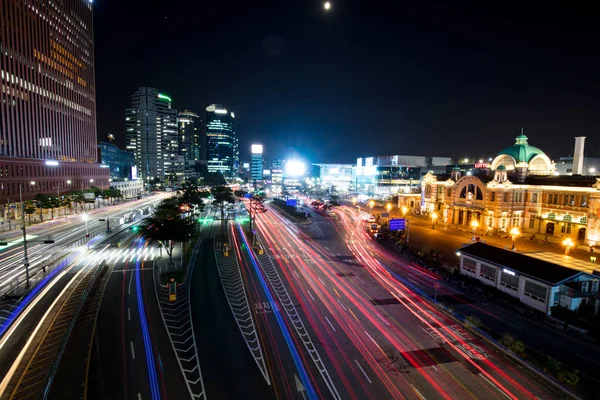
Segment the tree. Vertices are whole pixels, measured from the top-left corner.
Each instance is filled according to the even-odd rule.
[[[83,192],[78,190],[79,191],[75,191],[71,192],[71,197],[74,202],[75,202],[76,206],[76,212],[78,212],[78,205],[82,205],[84,202],[84,197]]]
[[[224,186],[218,186],[211,189],[211,193],[214,197],[213,204],[219,205],[220,209],[221,221],[221,233],[222,237],[225,237],[225,231],[226,221],[224,215],[224,202],[232,203],[236,202],[230,187]]]
[[[173,250],[177,243],[188,240],[194,228],[194,224],[192,219],[182,217],[178,199],[171,198],[163,201],[158,205],[154,213],[151,217],[145,219],[141,226],[141,234],[149,240],[156,241],[162,245],[169,256],[169,261],[172,262],[172,256]]]
[[[23,212],[27,215],[29,220],[29,224],[31,225],[31,215],[35,213],[37,209],[35,205],[32,201],[27,201],[25,204]]]
[[[61,200],[61,207],[67,207],[69,208],[69,212],[72,213],[72,202],[73,200],[71,195],[67,194],[67,195],[62,196],[60,202]]]
[[[43,210],[46,209],[53,207],[49,197],[47,195],[41,194],[37,194],[35,197],[35,204],[38,209],[39,209],[40,213],[40,220],[44,221],[43,220]]]
[[[48,205],[51,211],[51,219],[55,218],[54,217],[54,209],[61,206],[60,205],[61,203],[59,198],[58,197],[50,196],[52,197],[48,197]]]
[[[204,208],[204,204],[203,199],[210,197],[210,193],[206,191],[200,191],[198,186],[195,182],[189,181],[183,183],[181,190],[182,195],[181,198],[181,203],[187,203],[196,206],[201,212]]]
[[[225,179],[221,173],[219,172],[215,172],[213,173],[209,172],[204,176],[202,180],[202,184],[207,186],[214,187],[225,186],[227,183]]]

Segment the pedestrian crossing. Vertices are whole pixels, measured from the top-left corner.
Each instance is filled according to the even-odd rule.
[[[154,247],[147,247],[127,248],[121,248],[107,247],[101,250],[95,251],[88,256],[96,260],[104,260],[109,264],[127,263],[152,261],[161,257],[161,249]]]

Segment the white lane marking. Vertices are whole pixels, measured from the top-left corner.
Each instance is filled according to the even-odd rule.
[[[133,278],[133,272],[129,275],[131,276],[128,287],[128,295],[132,294],[131,293],[131,290]]]
[[[136,360],[135,359],[135,357],[134,346],[132,341],[130,341],[131,351],[132,355],[132,359]]]
[[[595,361],[585,357],[579,354],[576,355],[581,358],[591,362],[597,365],[600,365],[600,363],[599,363]]]
[[[324,317],[325,319],[333,330],[333,331],[337,331],[336,330],[328,318],[326,316]]]
[[[315,301],[314,297],[312,295],[309,290],[306,290],[308,294],[311,298],[314,302]]]
[[[384,318],[377,313],[376,314],[386,325],[391,326]]]
[[[325,283],[320,277],[318,278],[321,283],[325,286]]]
[[[297,272],[295,271],[292,272],[296,275],[297,278],[300,278]]]
[[[492,382],[490,380],[480,373],[479,376],[480,376],[487,382],[502,394],[509,399],[511,399],[512,398],[508,395]]]
[[[347,309],[340,301],[336,299],[338,303],[342,306],[343,309],[347,311]]]
[[[425,400],[425,398],[416,387],[412,384],[411,385],[412,388],[418,396],[423,400]]]
[[[369,383],[373,383],[372,382],[367,375],[364,369],[363,368],[355,358],[354,360],[356,364],[359,368]]]
[[[90,264],[86,264],[83,269],[82,267],[65,286],[46,311],[29,337],[28,341],[27,341],[11,367],[0,384],[0,396],[3,394],[25,354],[28,350],[37,333],[54,307],[67,290],[72,284],[86,268]],[[14,331],[25,317],[30,313],[37,303],[66,273],[74,267],[68,267],[41,293],[34,300],[19,317],[18,319],[0,341],[0,350],[12,335]]]
[[[142,400],[141,392],[140,394],[138,391],[138,400]]]
[[[128,320],[131,320],[131,315],[130,308],[128,308]]]

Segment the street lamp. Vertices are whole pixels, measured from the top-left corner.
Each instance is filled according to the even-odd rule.
[[[356,206],[358,199],[355,197],[353,197],[352,200],[353,205],[354,205]]]
[[[438,217],[437,213],[435,212],[434,211],[431,215],[432,225],[432,229],[435,229],[435,223]]]
[[[402,206],[401,209],[403,216],[405,216],[408,210],[406,206]]]
[[[565,252],[565,254],[568,255],[570,251],[571,247],[575,246],[574,245],[574,243],[572,239],[571,238],[567,238],[561,243],[566,247]]]
[[[375,201],[374,200],[370,200],[369,202],[369,206],[371,210],[373,209],[375,205]]]
[[[473,220],[470,225],[473,229],[473,233],[475,236],[476,232],[476,231],[479,226],[479,222],[477,220]]]
[[[512,240],[512,249],[514,252],[515,248],[515,242],[516,238],[520,235],[520,232],[518,228],[517,227],[513,227],[510,231],[509,233],[511,234]]]
[[[390,212],[392,208],[392,204],[390,203],[389,202],[386,206],[386,208],[389,214],[389,212]]]
[[[89,236],[88,223],[88,214],[86,213],[85,212],[82,216],[85,222],[86,232],[86,238],[90,237]]]

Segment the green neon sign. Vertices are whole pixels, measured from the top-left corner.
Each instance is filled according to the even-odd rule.
[[[158,98],[161,99],[166,100],[170,102],[172,102],[171,98],[168,96],[162,94],[158,94]]]

